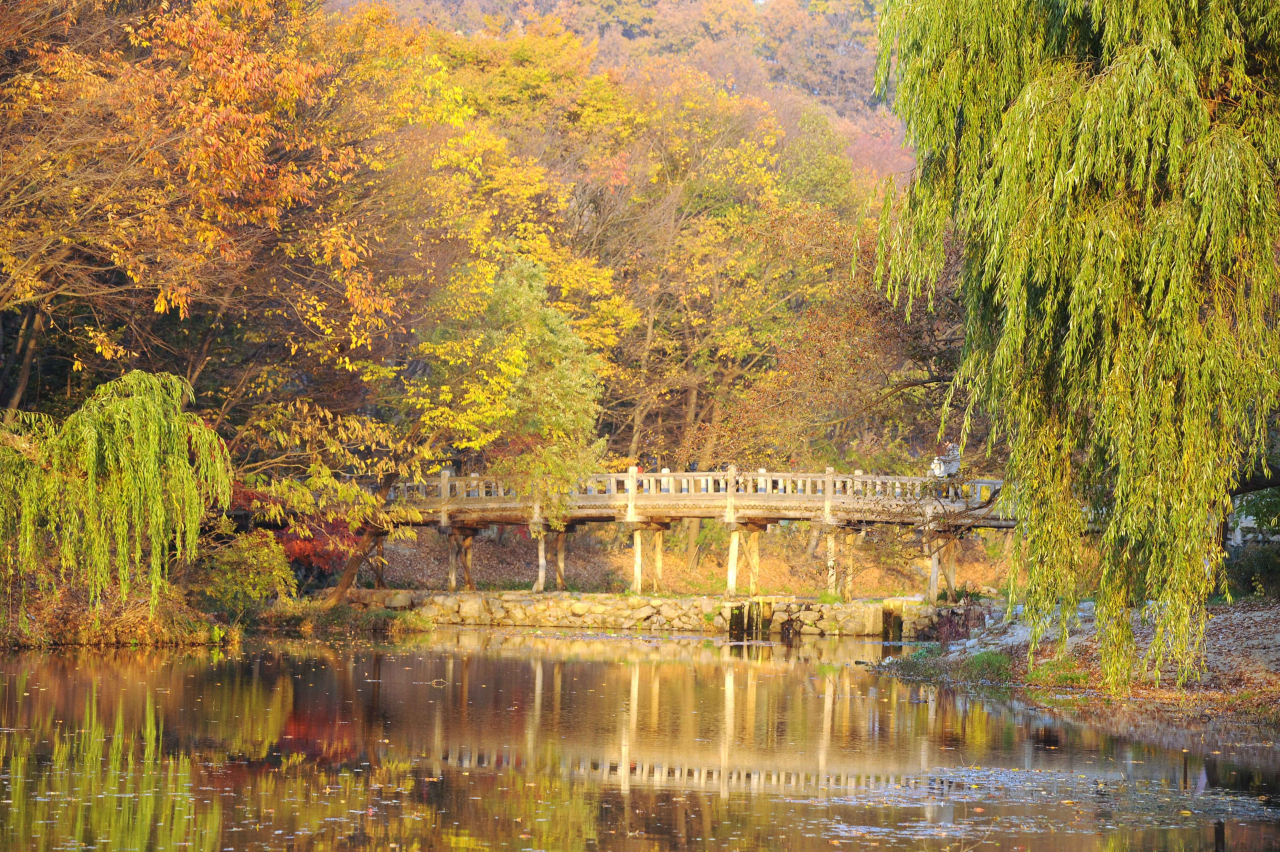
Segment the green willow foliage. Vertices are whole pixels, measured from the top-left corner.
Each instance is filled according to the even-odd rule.
[[[195,415],[182,410],[191,393],[190,385],[176,376],[135,371],[97,388],[86,404],[60,424],[44,416],[24,413],[0,429],[0,548],[9,584],[30,579],[45,587],[55,583],[83,584],[95,604],[114,581],[122,598],[127,597],[134,582],[148,580],[154,604],[171,557],[189,559],[196,551],[201,519],[210,505],[225,506],[230,500],[231,478],[229,459],[223,441]]]
[[[961,280],[967,310],[966,355],[958,386],[994,415],[1010,445],[1010,494],[1022,521],[1029,608],[1037,642],[1074,607],[1081,573],[1092,569],[1085,533],[1096,532],[1103,662],[1109,686],[1119,689],[1129,678],[1134,655],[1132,608],[1144,602],[1156,634],[1144,664],[1157,671],[1173,662],[1180,682],[1198,669],[1207,597],[1222,576],[1218,528],[1242,468],[1259,459],[1278,388],[1276,318],[1280,128],[1280,7],[1272,0],[1047,0],[888,0],[878,85],[897,84],[896,105],[920,162],[906,191],[891,195],[881,234],[881,268],[894,294],[936,279],[944,263],[944,241],[962,245]]]

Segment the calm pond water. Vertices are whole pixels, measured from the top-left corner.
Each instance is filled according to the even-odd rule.
[[[69,651],[0,657],[2,849],[204,850],[457,849],[565,850],[829,850],[833,848],[1057,850],[1280,850],[1276,750],[1266,742],[1156,744],[1160,737],[1124,736],[1069,724],[1006,695],[976,695],[876,677],[857,662],[880,659],[882,645],[829,641],[794,647],[505,631],[443,632],[400,646],[290,642],[250,645],[235,654],[200,651]]]

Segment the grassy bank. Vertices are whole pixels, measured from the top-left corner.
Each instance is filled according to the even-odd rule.
[[[129,647],[235,646],[248,634],[305,638],[339,638],[366,636],[392,640],[431,630],[432,623],[417,612],[340,605],[331,607],[314,599],[300,599],[291,594],[248,596],[242,594],[214,596],[205,589],[165,585],[153,602],[148,595],[137,593],[123,599],[118,595],[93,602],[83,590],[24,591],[21,595],[0,595],[0,646],[18,650],[79,646],[100,648]]]
[[[237,626],[220,623],[210,615],[191,606],[181,593],[168,588],[160,594],[154,604],[146,597],[104,600],[92,606],[85,595],[70,593],[27,593],[20,602],[9,600],[0,615],[0,643],[9,648],[44,648],[70,646],[103,647],[168,646],[201,646],[237,644],[242,632]]]
[[[432,630],[433,625],[430,620],[413,610],[399,611],[382,608],[363,609],[345,605],[329,606],[322,602],[313,600],[293,600],[280,602],[259,614],[246,626],[250,633],[301,638],[341,638],[357,636],[372,636],[392,640]]]

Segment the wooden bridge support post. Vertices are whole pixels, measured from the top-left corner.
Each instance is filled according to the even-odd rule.
[[[457,578],[458,558],[461,547],[460,538],[456,532],[450,532],[447,539],[448,545],[448,590],[451,592],[457,592]]]
[[[538,574],[532,589],[533,592],[540,593],[545,590],[547,565],[546,542],[546,532],[540,529],[534,531],[531,526],[531,534],[535,535],[537,539],[538,549]]]
[[[836,557],[836,544],[833,511],[834,487],[834,468],[827,467],[824,474],[823,486],[824,498],[823,523],[826,535],[827,593],[832,596],[836,595],[838,587]]]
[[[643,533],[641,529],[636,528],[633,533],[633,551],[634,555],[633,570],[633,575],[631,587],[632,594],[642,594],[642,547]]]
[[[654,555],[654,565],[653,588],[655,593],[660,592],[663,582],[664,536],[666,531],[659,529],[654,531],[653,541]]]
[[[757,594],[759,569],[760,565],[760,528],[751,526],[749,533],[747,551],[749,570],[749,594],[753,596]]]
[[[856,550],[855,543],[855,533],[849,532],[845,536],[846,562],[841,591],[842,600],[848,602],[853,598],[853,582],[854,578]]]
[[[724,521],[731,529],[727,571],[726,594],[731,596],[736,594],[738,566],[738,557],[740,545],[740,531],[737,524],[736,511],[736,497],[738,482],[738,470],[736,466],[729,466],[726,478],[725,510]]]
[[[740,532],[735,526],[730,533],[729,554],[728,558],[726,594],[731,596],[736,594],[737,575],[740,540]]]
[[[827,590],[828,594],[834,596],[837,592],[836,538],[833,530],[829,529],[826,534],[826,556],[827,578]]]
[[[464,579],[465,588],[468,592],[476,590],[472,574],[473,560],[473,542],[474,530],[466,529],[462,536],[462,548]]]
[[[637,595],[642,593],[642,557],[643,551],[642,544],[643,534],[639,526],[633,526],[633,576],[630,591]],[[635,525],[639,519],[637,514],[636,505],[638,484],[638,466],[630,466],[628,470],[626,483],[627,495],[626,522]]]
[[[532,588],[534,593],[541,593],[545,590],[547,561],[546,556],[546,527],[542,521],[540,501],[534,500],[532,516],[529,527],[530,535],[537,539],[538,561],[538,569],[537,576]]]
[[[567,528],[557,535],[556,572],[556,584],[558,590],[562,591],[566,590],[565,573],[566,541],[569,532]]]
[[[446,529],[450,527],[448,510],[450,499],[450,469],[447,467],[442,467],[440,474],[440,509],[439,524],[442,529]]]

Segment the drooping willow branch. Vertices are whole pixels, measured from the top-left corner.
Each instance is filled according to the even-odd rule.
[[[176,376],[135,371],[99,387],[81,408],[61,423],[44,416],[24,413],[0,430],[0,560],[9,584],[31,578],[43,583],[82,584],[95,604],[113,584],[125,598],[139,581],[148,583],[153,604],[163,584],[170,559],[189,559],[196,553],[201,521],[208,508],[228,505],[232,481],[228,456],[223,441],[196,416],[181,409],[192,392],[189,384]]]
[[[924,292],[944,267],[948,239],[964,245],[961,284],[967,315],[964,357],[956,381],[1008,442],[1007,495],[1017,507],[1033,644],[1056,626],[1064,637],[1081,591],[1096,593],[1103,673],[1114,689],[1127,685],[1135,659],[1134,612],[1149,618],[1154,634],[1144,661],[1151,671],[1173,668],[1182,681],[1199,670],[1208,596],[1222,580],[1219,530],[1242,471],[1264,459],[1271,416],[1280,401],[1280,101],[1275,96],[1280,54],[1280,23],[1267,2],[1169,4],[1153,0],[1108,0],[1087,4],[997,0],[889,0],[882,23],[880,85],[896,84],[896,107],[921,162],[905,189],[890,192],[882,224],[878,271],[893,291]],[[1210,100],[1212,92],[1231,92],[1232,101]]]

